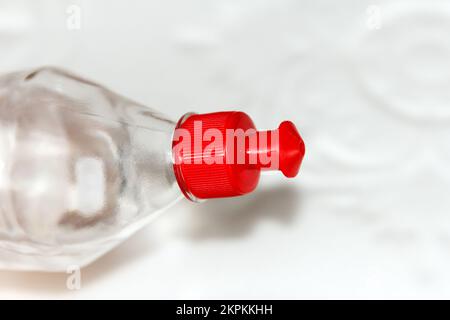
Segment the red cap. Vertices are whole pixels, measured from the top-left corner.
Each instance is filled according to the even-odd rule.
[[[282,122],[277,130],[265,131],[256,131],[254,124],[248,115],[242,112],[232,111],[203,114],[188,114],[181,118],[175,130],[173,140],[173,155],[175,176],[182,191],[187,198],[191,200],[237,196],[246,194],[254,190],[257,185],[261,170],[280,170],[287,178],[296,177],[305,152],[305,145],[294,124],[289,121]]]

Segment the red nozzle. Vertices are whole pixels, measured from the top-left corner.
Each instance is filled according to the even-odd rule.
[[[305,145],[294,124],[289,121],[282,122],[278,129],[269,131],[256,131],[254,124],[247,114],[240,112],[218,112],[207,114],[194,114],[186,115],[180,119],[174,134],[173,145],[174,172],[180,187],[187,198],[193,200],[236,196],[245,194],[254,190],[258,182],[261,170],[280,170],[287,178],[296,177],[305,152]]]

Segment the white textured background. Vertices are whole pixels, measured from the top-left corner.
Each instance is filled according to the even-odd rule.
[[[124,95],[161,110],[176,119],[187,111],[203,112],[238,108],[250,114],[259,128],[275,128],[281,120],[288,119],[297,124],[306,142],[307,152],[301,174],[294,180],[286,180],[279,174],[264,176],[260,188],[251,196],[195,204],[184,201],[118,248],[82,271],[82,288],[78,291],[66,290],[66,274],[0,272],[0,298],[420,298],[450,298],[450,3],[446,1],[285,0],[259,1],[228,0],[220,1],[139,1],[135,0],[13,1],[0,0],[0,72],[50,64],[60,66],[97,81]],[[70,30],[71,4],[81,9],[81,29]]]

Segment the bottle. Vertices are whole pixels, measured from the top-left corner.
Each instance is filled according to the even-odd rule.
[[[123,241],[155,217],[158,213],[183,197],[193,201],[247,194],[255,189],[261,170],[281,170],[287,178],[297,175],[305,150],[304,144],[292,122],[283,122],[278,129],[270,131],[256,131],[252,121],[245,113],[234,111],[184,115],[177,123],[154,110],[120,96],[97,84],[56,68],[45,67],[33,71],[12,73],[0,77],[0,269],[64,271],[70,266],[85,266]]]

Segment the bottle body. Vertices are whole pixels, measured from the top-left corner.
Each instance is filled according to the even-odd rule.
[[[176,124],[157,112],[120,96],[98,85],[54,68],[44,68],[33,71],[10,74],[0,77],[0,269],[63,270],[72,265],[86,265],[128,237],[169,205],[182,197],[173,172],[171,151],[173,130]]]

